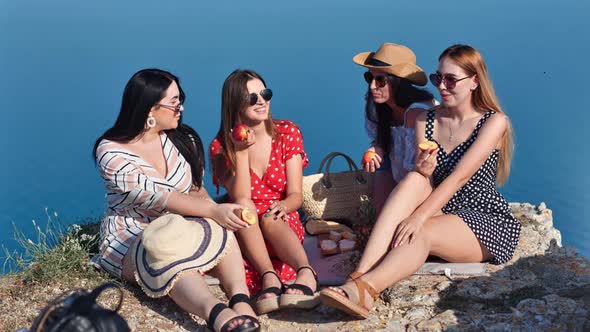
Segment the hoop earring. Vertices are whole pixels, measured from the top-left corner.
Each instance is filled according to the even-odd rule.
[[[152,116],[150,116],[148,117],[146,122],[148,127],[151,128],[155,127],[156,125],[156,119]]]

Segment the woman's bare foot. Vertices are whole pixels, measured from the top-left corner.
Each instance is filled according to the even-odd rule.
[[[374,301],[374,300],[368,290],[364,290],[364,294],[360,295],[358,293],[358,288],[354,281],[351,281],[344,284],[346,288],[347,292],[345,292],[342,288],[338,287],[328,287],[331,289],[335,291],[341,295],[347,298],[350,298],[347,293],[348,292],[354,292],[355,295],[360,299],[361,296],[364,296],[365,306],[364,304],[365,309],[369,310],[373,307]]]
[[[309,269],[305,268],[306,269],[301,269],[296,278],[295,283],[307,286],[312,290],[315,290],[317,286],[313,272]],[[305,295],[301,290],[288,288],[285,292],[285,294],[296,295]]]
[[[273,273],[266,273],[262,279],[262,290],[263,290],[267,289],[271,287],[276,287],[280,289],[281,289],[282,284],[277,275]],[[276,297],[278,296],[272,293],[266,293],[261,295],[257,298],[257,300],[262,299]]]

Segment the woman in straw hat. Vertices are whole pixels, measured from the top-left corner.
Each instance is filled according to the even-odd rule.
[[[413,52],[405,46],[391,43],[383,43],[376,52],[364,52],[356,55],[353,59],[355,63],[369,69],[363,75],[369,87],[366,95],[365,118],[365,127],[371,142],[368,151],[376,152],[369,163],[363,162],[363,167],[366,171],[373,172],[377,170],[373,197],[377,213],[379,213],[387,197],[393,188],[414,166],[415,145],[414,140],[414,129],[415,118],[419,111],[431,108],[438,103],[433,98],[432,94],[427,91],[416,87],[426,85],[427,81],[425,72],[416,65],[416,58]]]
[[[493,264],[502,264],[510,260],[518,242],[521,226],[511,213],[509,205],[496,190],[496,183],[503,184],[509,174],[512,146],[512,132],[510,122],[499,105],[482,56],[478,51],[468,45],[453,45],[440,54],[437,72],[429,76],[441,95],[442,104],[435,112],[431,110],[420,113],[416,120],[416,141],[428,140],[437,143],[439,149],[431,154],[427,151],[417,154],[416,163],[421,173],[412,171],[397,185],[388,199],[376,223],[357,270],[343,286],[322,290],[321,297],[325,303],[357,317],[366,318],[379,292],[416,272],[430,254],[451,262],[477,262],[488,261]]]
[[[273,120],[270,108],[272,93],[261,76],[252,70],[236,70],[228,76],[223,85],[222,96],[221,125],[217,136],[210,145],[214,179],[214,183],[225,187],[232,201],[249,206],[257,211],[259,222],[247,229],[240,230],[236,234],[244,255],[248,285],[252,293],[259,292],[255,297],[255,309],[260,315],[285,307],[309,309],[319,304],[318,284],[317,277],[309,262],[302,245],[304,231],[297,211],[302,203],[302,172],[308,161],[303,146],[303,139],[299,128],[292,122],[284,120]],[[231,132],[237,124],[246,125],[249,129],[243,141],[237,140]],[[296,278],[293,284],[283,288],[283,283]]]
[[[216,204],[210,197],[203,186],[204,154],[201,141],[197,133],[181,121],[185,96],[177,78],[169,72],[156,69],[145,69],[134,74],[125,87],[120,113],[113,127],[107,130],[94,144],[94,156],[107,190],[108,210],[101,225],[100,264],[103,269],[116,277],[139,284],[147,295],[154,297],[168,295],[182,308],[201,317],[208,317],[208,326],[215,331],[258,331],[260,326],[249,303],[240,251],[232,232],[248,226],[235,213],[243,207],[235,204]],[[218,277],[231,300],[229,308],[210,293],[201,273],[208,271]]]

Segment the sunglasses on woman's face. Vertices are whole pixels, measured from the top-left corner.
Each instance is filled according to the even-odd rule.
[[[176,113],[179,113],[181,110],[183,106],[183,104],[179,104],[175,106],[162,104],[158,104],[156,105],[170,110]]]
[[[257,94],[258,93],[251,93],[247,95],[247,99],[249,103],[250,106],[254,106],[258,101],[258,96],[262,97],[266,102],[270,101],[273,95],[272,90],[267,88],[265,88]]]
[[[381,88],[383,87],[388,83],[389,79],[386,75],[381,75],[373,76],[373,74],[369,71],[368,71],[364,73],[364,78],[366,82],[370,85],[371,84],[373,80],[375,80],[375,84],[377,88]]]
[[[437,72],[429,75],[429,78],[431,82],[435,87],[439,87],[441,83],[445,83],[444,84],[447,90],[453,90],[458,82],[474,76],[474,75],[467,76],[462,78],[458,79],[453,76],[445,75],[443,75]]]

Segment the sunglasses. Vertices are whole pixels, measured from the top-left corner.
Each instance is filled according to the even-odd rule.
[[[250,106],[254,106],[258,101],[258,96],[260,95],[264,100],[265,101],[270,101],[273,95],[273,93],[271,89],[266,88],[262,90],[261,89],[260,93],[251,93],[246,96],[246,100],[247,99]]]
[[[389,81],[389,80],[388,76],[384,75],[379,75],[375,76],[370,72],[368,71],[364,73],[364,78],[366,82],[370,85],[374,79],[377,88],[381,88],[385,86]]]
[[[179,104],[175,106],[169,105],[160,104],[156,104],[157,106],[165,108],[172,111],[176,113],[179,113],[181,110],[184,104],[180,103]]]
[[[445,83],[444,84],[447,90],[453,90],[458,82],[474,76],[475,75],[471,75],[458,79],[453,76],[443,75],[437,72],[429,75],[429,78],[431,82],[434,86],[439,87],[441,83]]]

